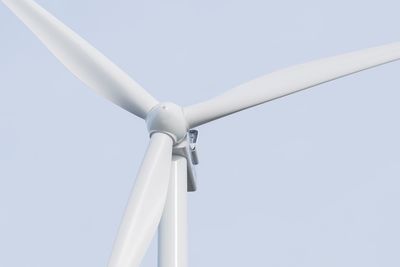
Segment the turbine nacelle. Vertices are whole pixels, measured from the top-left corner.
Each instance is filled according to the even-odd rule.
[[[188,124],[185,118],[182,107],[170,102],[163,102],[165,103],[160,103],[151,109],[146,117],[146,122],[147,126],[150,136],[154,133],[158,132],[166,134],[170,136],[173,140],[175,145],[181,142],[186,136],[188,132],[189,128]]]

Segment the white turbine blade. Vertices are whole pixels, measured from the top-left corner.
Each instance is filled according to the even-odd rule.
[[[119,106],[140,117],[145,118],[148,111],[158,103],[155,99],[142,88],[125,73],[86,41],[32,0],[2,0],[6,6],[8,6],[44,44],[68,69],[87,85],[98,93],[104,96]]]
[[[122,222],[119,229],[118,235],[115,241],[108,267],[138,267],[152,239],[161,218],[167,196],[170,174],[172,155],[172,149],[173,141],[168,135],[160,133],[154,133],[152,137],[143,161]]]
[[[243,84],[221,95],[204,102],[184,108],[184,113],[190,128],[192,128],[219,118],[259,104],[303,90],[322,83],[326,82],[373,67],[396,60],[400,59],[400,43],[394,43],[392,44],[371,48],[315,61],[280,70]]]

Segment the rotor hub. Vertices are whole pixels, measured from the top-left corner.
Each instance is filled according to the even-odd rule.
[[[159,132],[167,134],[173,139],[175,144],[178,143],[184,139],[188,131],[188,126],[181,107],[173,103],[165,102],[166,103],[161,103],[154,107],[148,114],[146,118],[146,122],[148,130],[151,136],[154,132]]]

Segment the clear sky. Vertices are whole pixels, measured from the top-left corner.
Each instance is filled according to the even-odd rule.
[[[399,138],[400,63],[396,62],[348,77],[233,115],[199,128],[199,141],[198,192],[189,195],[190,267],[210,266],[343,267],[400,266],[400,142]],[[0,267],[91,267],[106,266],[116,232],[147,143],[147,133],[142,121],[94,94],[64,68],[4,5],[0,6]],[[103,52],[157,98],[186,105],[207,99],[246,81],[280,68],[315,59],[400,40],[399,0],[273,1],[218,1],[148,0],[144,1],[100,0],[39,0],[41,4]],[[156,266],[156,247],[153,243],[142,267]]]

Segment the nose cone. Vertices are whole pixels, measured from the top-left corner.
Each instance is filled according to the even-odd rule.
[[[173,139],[175,143],[180,142],[186,135],[188,131],[188,125],[184,116],[182,108],[174,103],[167,102],[165,103],[161,103],[152,109],[149,113],[146,118],[146,122],[148,130],[150,135],[155,132],[161,132],[170,135]]]

